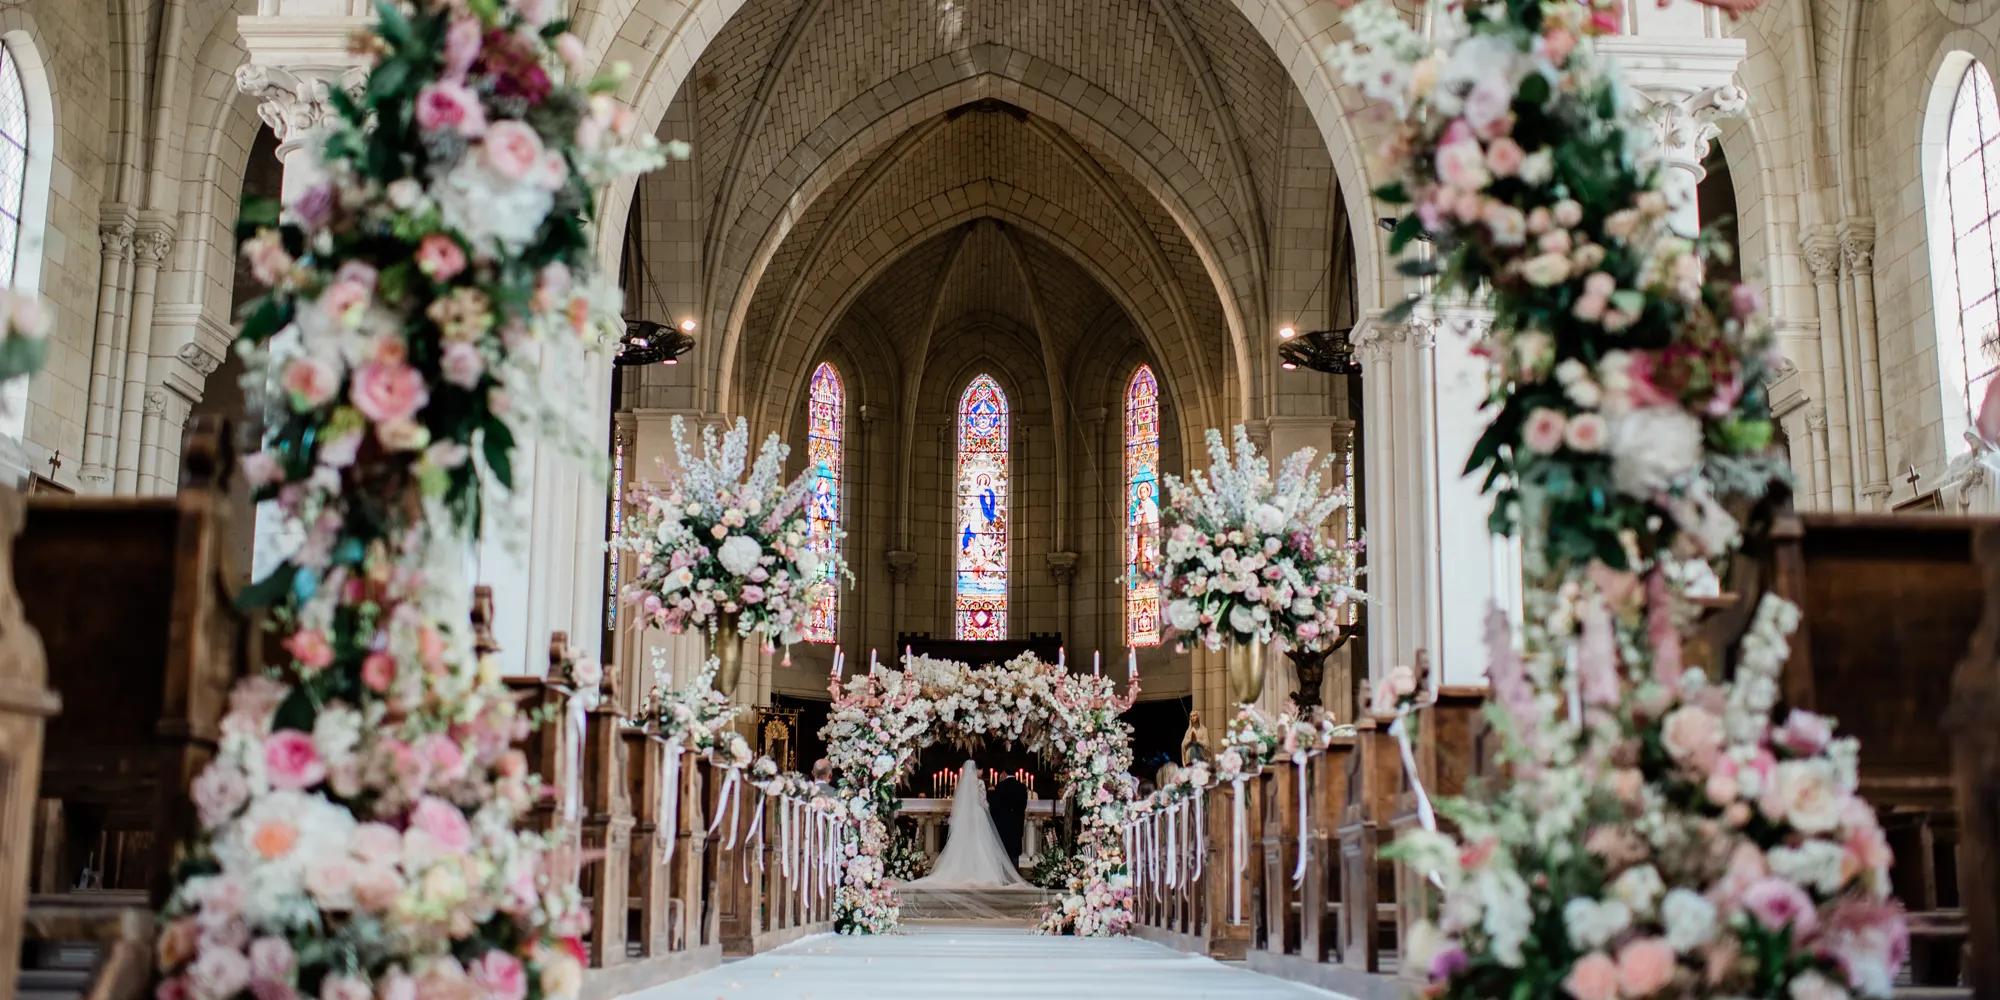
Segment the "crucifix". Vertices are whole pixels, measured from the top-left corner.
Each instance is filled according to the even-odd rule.
[[[1908,473],[1904,480],[1911,485],[1913,493],[1913,497],[1917,495],[1917,484],[1921,477],[1913,463],[1908,464]]]
[[[61,454],[59,449],[52,453],[48,461],[50,469],[49,480],[56,480],[58,471],[62,467]]]

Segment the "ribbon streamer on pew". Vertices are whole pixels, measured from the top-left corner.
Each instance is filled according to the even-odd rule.
[[[716,815],[706,833],[713,834],[721,825],[725,811],[724,802],[727,801],[731,830],[723,849],[734,849],[740,826],[738,820],[738,811],[740,798],[741,780],[740,768],[731,767],[726,769],[725,777],[717,798]]]
[[[1167,812],[1167,883],[1169,887],[1178,888],[1181,883],[1181,826],[1180,815],[1183,803],[1175,803]]]
[[[1193,871],[1190,881],[1198,881],[1202,875],[1207,845],[1207,837],[1205,823],[1205,789],[1196,789],[1193,806],[1195,829],[1195,837]]]
[[[677,845],[680,778],[683,751],[678,738],[665,739],[649,734],[651,739],[662,744],[664,755],[659,796],[658,840],[660,860],[663,865],[672,859]]]
[[[566,825],[573,825],[580,819],[584,768],[584,737],[589,711],[597,707],[599,692],[597,688],[573,688],[558,684],[551,684],[555,689],[566,695],[562,755],[567,768],[564,782],[562,815]]]
[[[792,855],[793,847],[792,835],[794,812],[797,806],[797,802],[787,799],[781,801],[779,837],[780,841],[781,870],[788,882],[792,880],[794,872]]]
[[[1247,864],[1247,809],[1244,796],[1246,779],[1240,777],[1233,780],[1233,815],[1231,901],[1231,923],[1241,923],[1241,901],[1243,877]]]
[[[1388,731],[1396,739],[1401,760],[1415,797],[1420,825],[1426,832],[1437,832],[1436,818],[1415,760],[1407,719],[1412,712],[1436,702],[1437,692],[1434,686],[1423,701],[1400,707]],[[1444,888],[1441,876],[1435,870],[1427,873],[1427,880],[1440,889]]]
[[[1294,888],[1302,887],[1306,878],[1308,851],[1308,836],[1310,809],[1308,797],[1308,773],[1306,752],[1300,750],[1291,756],[1297,775],[1297,823],[1298,831],[1296,851],[1297,858],[1292,880]]]
[[[764,845],[763,832],[764,814],[769,796],[762,788],[756,788],[757,793],[762,797],[753,809],[753,820],[750,830],[745,836],[745,847],[754,858],[758,872],[762,873],[764,869],[763,849]],[[740,865],[743,871],[743,883],[750,884],[750,864]]]

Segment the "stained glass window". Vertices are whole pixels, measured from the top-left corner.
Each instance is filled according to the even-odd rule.
[[[28,121],[27,102],[19,69],[11,52],[0,44],[0,286],[12,285],[18,256],[22,206],[28,158]]]
[[[1140,365],[1133,375],[1125,393],[1126,565],[1126,633],[1128,646],[1149,646],[1159,643],[1160,600],[1157,567],[1160,528],[1159,509],[1159,448],[1160,414],[1158,381],[1148,365]]]
[[[958,421],[955,617],[955,637],[960,640],[1004,640],[1007,635],[1009,417],[1006,397],[995,379],[983,373],[973,379],[960,398]]]
[[[1990,75],[1976,60],[1963,75],[1952,109],[1946,146],[1945,200],[1950,226],[1951,272],[1956,281],[1956,302],[1939,302],[1939,312],[1958,320],[1957,354],[1964,368],[1956,374],[1963,380],[1968,421],[2000,363],[2000,107]]]
[[[809,386],[807,452],[813,475],[812,493],[808,501],[809,547],[822,552],[831,552],[838,543],[841,508],[842,449],[844,441],[844,389],[836,368],[824,361],[813,372]],[[833,643],[837,636],[837,586],[828,586],[810,611],[802,635],[807,641]],[[828,573],[830,581],[834,574],[829,560]]]

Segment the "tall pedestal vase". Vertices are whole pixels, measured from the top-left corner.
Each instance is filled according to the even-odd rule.
[[[738,617],[733,614],[719,615],[717,623],[710,633],[710,653],[718,660],[718,667],[713,680],[714,689],[733,698],[740,676],[742,661],[742,638],[738,625]]]
[[[1229,692],[1233,701],[1239,705],[1253,705],[1261,695],[1264,685],[1264,667],[1263,650],[1254,642],[1231,641],[1225,647],[1225,666]]]

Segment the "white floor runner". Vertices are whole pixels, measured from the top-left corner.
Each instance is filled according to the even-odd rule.
[[[1054,1000],[1329,1000],[1334,994],[1231,967],[1135,939],[1088,939],[1037,936],[1022,928],[932,923],[909,925],[904,933],[877,937],[820,936],[629,996],[627,1000],[926,1000],[992,998]]]

